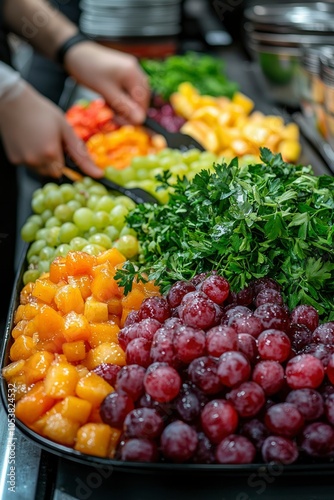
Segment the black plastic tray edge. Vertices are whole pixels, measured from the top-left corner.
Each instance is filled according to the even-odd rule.
[[[159,474],[192,473],[215,474],[243,476],[261,471],[270,473],[275,465],[271,464],[259,463],[236,465],[210,464],[195,464],[183,463],[179,464],[169,463],[148,463],[126,462],[84,454],[73,449],[59,444],[41,436],[27,427],[16,418],[16,427],[30,440],[44,450],[61,458],[70,460],[88,466],[108,468],[118,471],[137,473],[155,473]],[[13,327],[15,311],[19,303],[20,292],[23,286],[23,274],[26,267],[26,255],[29,245],[25,244],[18,265],[18,269],[13,287],[2,346],[0,363],[1,369],[8,364],[10,347],[12,342],[11,331]],[[334,475],[334,457],[332,462],[328,461],[324,462],[300,463],[282,466],[282,473],[294,476],[309,474],[316,475]],[[6,412],[8,412],[7,397],[8,393],[6,380],[1,375],[1,385],[0,390],[1,400]]]

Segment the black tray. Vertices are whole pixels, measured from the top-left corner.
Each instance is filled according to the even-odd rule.
[[[123,471],[136,473],[175,474],[186,474],[195,475],[199,474],[210,475],[238,476],[243,477],[260,472],[264,474],[275,475],[275,473],[294,476],[305,475],[330,475],[334,477],[334,459],[325,461],[318,461],[310,460],[306,462],[299,461],[298,463],[287,465],[257,463],[241,465],[201,464],[144,463],[126,462],[84,454],[73,449],[56,443],[36,433],[23,424],[20,420],[16,419],[16,426],[27,438],[44,450],[56,456],[89,466],[111,468],[116,471]],[[26,244],[22,253],[13,289],[1,352],[1,369],[9,364],[9,353],[12,342],[11,332],[13,327],[15,311],[19,303],[20,292],[23,287],[22,277],[27,265],[26,256],[29,244]],[[7,402],[7,381],[1,377],[1,400],[7,413],[8,409]]]

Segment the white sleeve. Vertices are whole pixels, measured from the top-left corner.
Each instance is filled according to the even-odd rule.
[[[10,100],[16,97],[21,93],[25,86],[25,82],[21,77],[19,73],[6,64],[0,61],[0,102],[2,103],[8,100]]]

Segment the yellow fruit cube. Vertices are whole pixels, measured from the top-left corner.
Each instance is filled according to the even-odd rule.
[[[92,348],[94,348],[103,343],[118,343],[118,333],[120,329],[118,325],[114,323],[108,322],[103,323],[91,323],[90,326],[91,330],[91,334],[89,339],[89,343]]]
[[[51,281],[49,280],[43,279],[37,279],[35,283],[35,285],[32,291],[32,296],[36,297],[39,300],[45,303],[50,304],[51,304],[58,289],[57,285]]]
[[[45,419],[45,423],[43,429],[43,435],[52,440],[63,445],[68,446],[73,446],[75,442],[76,437],[80,424],[63,416],[63,415],[59,413],[54,413],[56,414],[51,414]]]
[[[84,315],[87,319],[89,323],[97,323],[106,322],[108,319],[108,307],[107,303],[98,301],[93,297],[88,297],[85,303],[84,308]]]
[[[54,354],[50,352],[46,351],[40,351],[31,355],[26,361],[24,368],[27,384],[30,385],[44,378],[49,367],[54,360]]]
[[[64,335],[65,339],[69,342],[80,340],[88,340],[90,335],[90,330],[89,323],[87,319],[84,314],[79,314],[73,311],[64,316]]]
[[[64,354],[65,354],[67,361],[72,362],[70,363],[75,362],[81,361],[86,358],[86,353],[85,342],[81,340],[80,341],[72,342],[66,342],[62,344],[62,349]]]
[[[105,397],[110,393],[114,391],[114,388],[101,377],[94,372],[90,372],[85,376],[79,379],[76,386],[76,395],[80,398],[88,401],[95,407],[99,406]]]
[[[109,444],[112,432],[110,425],[99,423],[87,423],[81,427],[78,431],[74,448],[78,451],[83,453],[101,457],[107,457],[109,450]]]
[[[248,116],[254,107],[254,102],[248,97],[244,94],[240,92],[236,92],[233,97],[232,100],[234,103],[242,107],[244,111]]]
[[[109,342],[105,342],[90,350],[88,353],[84,363],[90,371],[103,362],[116,364],[123,367],[126,363],[126,357],[125,353],[118,343]]]
[[[84,301],[82,297],[80,289],[78,287],[71,285],[65,285],[60,288],[57,291],[54,298],[56,305],[58,309],[62,314],[66,314],[72,311],[79,313],[83,313],[84,309]]]
[[[47,395],[52,397],[56,399],[61,399],[67,396],[74,395],[75,391],[76,385],[79,379],[78,373],[75,367],[69,363],[62,362],[51,365],[47,371],[44,382],[45,392]]]
[[[10,349],[10,357],[11,361],[16,361],[29,358],[33,354],[35,347],[36,343],[33,338],[25,335],[20,335],[14,342]]]
[[[77,422],[81,425],[85,424],[87,421],[92,409],[92,404],[87,400],[81,399],[77,397],[73,396],[67,396],[63,401],[61,414],[65,417],[73,421]]]
[[[13,362],[6,366],[2,369],[2,375],[4,379],[8,382],[13,377],[17,375],[22,373],[25,364],[25,360],[20,360]]]

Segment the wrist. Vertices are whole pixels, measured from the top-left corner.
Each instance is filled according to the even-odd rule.
[[[73,47],[84,42],[90,41],[89,40],[89,38],[81,32],[77,32],[72,36],[65,40],[57,50],[55,58],[56,58],[56,62],[62,66],[65,66],[65,59],[67,54],[70,50]]]

